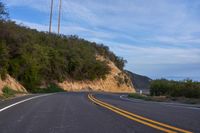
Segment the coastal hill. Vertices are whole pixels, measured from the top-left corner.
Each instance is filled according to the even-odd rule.
[[[152,79],[146,76],[141,75],[128,71],[125,72],[130,76],[128,77],[130,77],[133,84],[136,90],[139,92],[139,90],[143,90],[143,92],[149,92],[150,88],[150,84],[152,80]]]
[[[112,92],[134,92],[134,88],[129,77],[126,74],[123,69],[126,61],[122,58],[117,56],[112,52],[110,51],[108,47],[102,44],[99,44],[82,39],[76,36],[67,36],[63,35],[51,34],[44,32],[40,32],[34,29],[31,29],[22,25],[17,25],[14,21],[6,20],[0,20],[0,74],[2,80],[6,80],[6,75],[8,74],[16,80],[30,92],[37,92],[37,89],[46,88],[50,84],[55,84],[61,87],[66,90],[76,91],[77,90],[90,90]]]

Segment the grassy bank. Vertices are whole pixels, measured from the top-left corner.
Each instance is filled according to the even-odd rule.
[[[17,96],[24,95],[25,93],[13,90],[13,89],[6,86],[2,89],[3,94],[1,95],[0,96],[0,100],[12,98]],[[59,87],[55,84],[50,84],[49,86],[45,88],[41,88],[33,89],[34,90],[30,93],[49,93],[62,92],[66,92],[61,88]]]
[[[196,82],[191,80],[175,81],[171,80],[170,81],[165,79],[158,79],[160,80],[155,80],[151,82],[150,92],[151,96],[160,96],[177,97],[194,98],[200,98],[200,82]]]
[[[162,79],[158,79],[160,80],[155,80],[151,81],[150,90],[150,95],[131,94],[129,94],[129,97],[132,98],[140,99],[144,100],[162,102],[176,102],[192,104],[200,104],[200,82],[197,82],[190,80],[177,81]]]
[[[61,92],[65,92],[65,90],[64,90],[55,84],[50,84],[48,87],[44,88],[37,88],[32,90],[32,93],[50,93]]]
[[[2,90],[3,93],[4,94],[0,95],[0,99],[6,99],[18,96],[18,95],[22,95],[26,93],[22,92],[20,92],[12,89],[12,88],[5,86]]]
[[[200,99],[194,98],[177,97],[159,96],[153,96],[147,95],[133,94],[129,94],[128,97],[131,98],[139,99],[147,101],[163,102],[175,102],[179,103],[192,104],[200,104]]]

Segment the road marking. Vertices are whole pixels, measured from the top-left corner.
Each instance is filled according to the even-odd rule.
[[[0,112],[4,111],[12,107],[25,102],[27,101],[41,97],[49,96],[50,95],[54,95],[52,94],[44,94],[46,95],[41,95],[29,98],[15,103],[5,107],[1,109],[0,108]]]
[[[195,110],[200,110],[200,106],[196,106],[183,104],[179,103],[181,104],[177,103],[178,104],[174,103],[160,102],[146,101],[139,99],[131,99],[126,97],[128,96],[124,95],[120,95],[120,98],[123,100],[135,102],[145,103],[146,105],[147,102],[153,104],[158,104],[172,107],[183,108]]]
[[[93,101],[95,103],[112,111],[118,114],[123,116],[132,120],[143,124],[151,127],[165,132],[170,133],[177,133],[171,130],[166,129],[152,124],[141,120],[130,116],[121,112],[111,108],[111,107],[105,105],[98,102],[94,99],[92,99],[94,98],[89,96],[89,99]]]
[[[88,98],[95,103],[112,111],[123,116],[132,120],[143,124],[151,127],[162,131],[165,132],[170,133],[181,132],[186,133],[190,133],[192,132],[182,129],[172,126],[162,123],[146,118],[129,112],[116,107],[107,103],[101,101],[95,98],[90,94],[89,93]]]

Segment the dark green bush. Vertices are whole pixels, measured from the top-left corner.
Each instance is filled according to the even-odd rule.
[[[53,83],[52,83],[46,88],[36,88],[32,90],[32,93],[51,93],[60,92],[64,92],[64,90],[55,84]]]
[[[127,96],[129,97],[138,99],[147,100],[147,101],[152,100],[151,97],[145,95],[141,95],[136,93],[132,93]]]
[[[3,81],[6,77],[6,76],[8,65],[9,58],[7,46],[6,47],[5,42],[1,41],[0,42],[0,76]]]
[[[6,86],[2,89],[3,95],[3,96],[7,98],[10,97],[14,96],[16,93],[16,91],[15,91],[10,88]]]
[[[196,98],[200,98],[200,82],[195,82],[191,80],[177,81],[171,81],[164,79],[160,79],[162,80],[155,80],[151,82],[150,93],[153,96],[158,96],[165,95],[175,97],[179,97]]]
[[[121,70],[123,70],[124,67],[127,62],[126,60],[125,60],[121,57],[116,56],[113,52],[110,51],[108,46],[104,46],[103,44],[99,45],[100,44],[93,43],[93,45],[95,48],[97,53],[105,57],[106,57],[113,62],[114,62],[117,67]]]

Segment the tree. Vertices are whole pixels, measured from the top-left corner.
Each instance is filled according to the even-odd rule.
[[[109,59],[118,65],[119,69],[123,67],[123,60],[110,51],[108,47],[92,43],[83,39],[81,39],[76,36],[70,36],[51,34],[31,29],[22,25],[18,25],[12,21],[1,20],[0,23],[0,43],[3,42],[1,49],[1,61],[0,65],[2,73],[6,74],[7,72],[25,86],[31,92],[35,91],[39,87],[54,82],[61,82],[68,79],[77,80],[87,80],[104,79],[110,71],[109,67],[107,62],[101,61],[96,59],[97,56],[100,55],[107,59]],[[8,49],[9,51],[9,59],[7,55],[8,55]]]
[[[6,77],[8,65],[9,58],[8,57],[8,51],[7,47],[4,42],[0,42],[0,75],[2,79],[5,79]]]
[[[5,6],[1,1],[0,3],[0,20],[4,20],[8,18],[9,15],[5,7]]]

